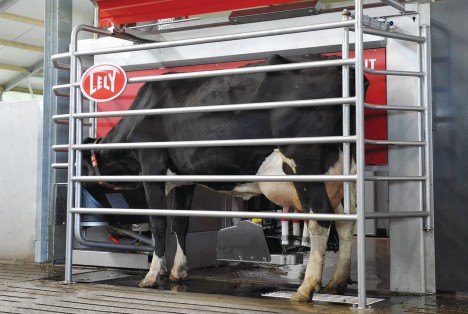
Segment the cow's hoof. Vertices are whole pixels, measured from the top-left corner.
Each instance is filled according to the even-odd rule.
[[[146,277],[139,283],[139,287],[145,288],[152,287],[158,284],[158,278],[154,278]]]
[[[343,295],[346,290],[346,285],[333,285],[327,284],[327,286],[323,289],[322,293],[334,295]]]
[[[307,296],[299,292],[295,292],[291,297],[291,301],[296,302],[305,303],[310,302],[310,297]]]
[[[169,277],[169,280],[173,282],[178,282],[187,280],[189,278],[188,273],[184,271],[185,272],[178,273],[177,276],[173,275],[172,271],[170,275]]]

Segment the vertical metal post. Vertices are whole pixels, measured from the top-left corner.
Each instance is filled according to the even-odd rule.
[[[425,198],[426,210],[430,211],[430,215],[425,220],[425,227],[426,231],[432,230],[434,226],[433,194],[433,162],[432,149],[433,145],[432,134],[432,100],[431,69],[431,51],[430,28],[427,24],[421,27],[421,35],[425,37],[427,41],[421,46],[422,54],[422,70],[425,74],[423,81],[423,94],[424,100],[423,105],[425,106],[426,110],[424,117],[424,128],[426,145],[424,155],[425,161],[424,165],[426,178],[425,185]]]
[[[74,185],[71,179],[75,174],[75,153],[72,147],[76,137],[76,124],[73,115],[76,111],[77,96],[77,88],[73,86],[77,79],[77,57],[73,55],[77,48],[77,35],[79,31],[79,27],[75,27],[72,32],[71,38],[70,49],[71,56],[70,63],[70,105],[69,128],[68,159],[68,171],[67,206],[66,238],[65,265],[65,283],[72,283],[72,259],[74,235],[74,215],[70,211],[75,203],[75,192]]]
[[[72,1],[68,0],[59,1],[51,0],[45,0],[45,40],[44,63],[44,94],[41,126],[42,132],[42,140],[39,145],[38,154],[42,158],[38,168],[38,177],[40,181],[38,185],[35,245],[35,262],[41,263],[63,258],[63,248],[59,246],[63,241],[64,234],[61,222],[55,220],[58,215],[53,212],[58,210],[56,201],[57,195],[53,193],[57,182],[65,182],[65,174],[60,171],[52,171],[50,164],[66,159],[62,154],[57,155],[49,149],[53,143],[65,142],[68,132],[65,125],[56,126],[51,122],[54,115],[68,112],[68,99],[55,96],[52,90],[53,86],[69,82],[69,73],[65,71],[57,71],[51,64],[52,55],[68,51],[71,29]]]
[[[349,66],[342,66],[342,97],[350,97],[349,71],[350,69]],[[350,136],[350,104],[343,104],[343,113],[342,117],[343,121],[343,136]],[[348,176],[350,172],[350,143],[343,143],[343,159],[344,157],[343,174]],[[349,59],[349,28],[343,28],[342,51],[342,59]],[[350,182],[343,182],[344,194],[344,213],[349,214],[350,212]],[[350,15],[349,11],[345,9],[342,14],[342,20],[344,21],[348,20]]]
[[[355,5],[355,57],[356,61],[355,68],[355,82],[356,104],[356,130],[357,140],[356,144],[357,164],[357,180],[356,184],[357,196],[357,251],[358,273],[358,305],[359,309],[365,309],[367,305],[366,290],[366,267],[365,262],[366,258],[365,241],[365,204],[365,185],[364,130],[364,106],[363,53],[363,0],[356,0]]]

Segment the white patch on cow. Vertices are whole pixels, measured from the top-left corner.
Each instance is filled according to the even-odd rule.
[[[176,281],[182,280],[187,278],[188,276],[188,267],[186,255],[184,253],[179,243],[177,235],[174,236],[176,236],[177,248],[176,253],[174,259],[174,263],[171,271],[170,278],[171,280]]]
[[[256,183],[251,183],[239,184],[231,191],[227,191],[225,192],[229,194],[237,197],[241,197],[245,200],[249,200],[251,198],[262,194],[261,190],[259,188],[257,183],[255,182]]]
[[[280,206],[293,206],[295,209],[302,210],[302,206],[298,195],[294,185],[292,182],[258,182],[257,184],[261,192],[272,202]],[[283,164],[287,164],[292,169],[293,173],[296,173],[296,165],[294,160],[288,158],[281,153],[279,149],[275,149],[265,160],[260,167],[256,175],[286,175],[283,169]]]
[[[159,279],[161,275],[164,275],[167,271],[166,267],[165,266],[165,258],[163,257],[161,258],[157,257],[155,253],[153,253],[153,258],[148,272],[144,279],[140,282],[139,286],[142,287],[151,287],[159,283]]]
[[[169,194],[174,188],[185,185],[193,185],[193,182],[166,182],[165,187],[165,192],[166,196],[169,195]],[[172,171],[168,168],[166,174],[167,175],[178,175]]]

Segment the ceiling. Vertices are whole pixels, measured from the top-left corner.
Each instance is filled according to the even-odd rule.
[[[43,90],[43,78],[44,34],[45,4],[46,0],[0,0],[0,100],[12,100],[21,99],[42,98]],[[79,11],[83,15],[89,15],[89,18],[92,22],[93,12],[93,4],[88,0],[73,0],[73,10]]]

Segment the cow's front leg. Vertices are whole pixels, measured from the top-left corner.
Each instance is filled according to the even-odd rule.
[[[292,301],[303,302],[308,302],[312,300],[313,291],[319,292],[321,288],[321,282],[324,263],[327,244],[329,233],[329,228],[325,228],[321,226],[315,220],[310,220],[308,228],[310,233],[311,241],[310,255],[303,282],[296,293],[291,298]]]
[[[149,271],[143,280],[139,284],[140,287],[150,287],[159,284],[160,276],[166,272],[167,270],[165,266],[165,250],[166,240],[167,218],[164,216],[150,216],[149,220],[150,222],[150,227],[155,243],[155,248],[151,265]],[[167,208],[164,190],[164,185],[160,183],[155,183],[145,182],[144,185],[147,201],[149,208],[162,209]]]
[[[175,281],[180,281],[188,278],[188,269],[189,271],[186,255],[186,239],[189,223],[189,217],[172,217],[172,230],[176,237],[177,247],[173,265],[170,276],[170,280]],[[190,209],[194,193],[195,185],[190,185],[186,186],[182,186],[178,187],[174,190],[175,196],[174,209],[181,209],[185,210]]]
[[[154,286],[158,284],[160,279],[160,276],[165,274],[167,271],[167,269],[165,265],[165,257],[160,258],[155,254],[157,253],[153,253],[153,257],[149,271],[145,277],[139,284],[140,287],[150,287]]]

